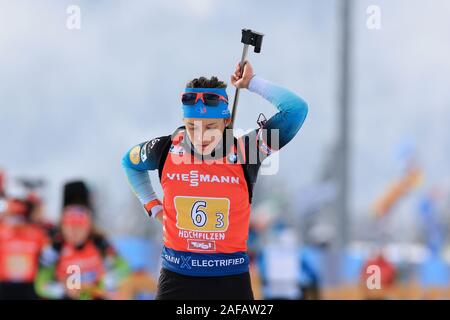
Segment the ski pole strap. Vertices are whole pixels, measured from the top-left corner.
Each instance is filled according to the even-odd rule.
[[[258,126],[262,129],[265,125],[267,121],[267,119],[263,113],[260,113],[258,117],[257,122]]]

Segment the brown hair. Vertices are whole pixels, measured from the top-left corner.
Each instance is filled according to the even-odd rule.
[[[201,76],[203,77],[196,78],[187,83],[186,87],[189,88],[224,88],[228,87],[226,83],[220,80],[215,76],[213,76],[209,79],[205,77]]]

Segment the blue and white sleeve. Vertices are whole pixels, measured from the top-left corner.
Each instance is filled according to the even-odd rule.
[[[122,160],[122,165],[129,184],[132,190],[150,216],[155,216],[162,208],[161,202],[158,199],[158,197],[152,186],[148,172],[148,171],[157,169],[158,167],[160,154],[157,152],[161,149],[156,146],[162,142],[163,138],[157,138],[146,142],[142,143],[135,146],[126,153]]]
[[[278,109],[278,113],[268,119],[263,128],[269,131],[275,129],[279,130],[279,139],[277,143],[264,141],[268,144],[269,149],[278,150],[285,146],[290,141],[291,141],[301,128],[308,113],[308,105],[301,97],[285,88],[270,82],[257,76],[254,76],[249,83],[249,91],[256,93],[270,102]]]

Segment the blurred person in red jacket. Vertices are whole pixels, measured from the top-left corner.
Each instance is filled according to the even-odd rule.
[[[385,299],[389,298],[389,291],[395,283],[397,271],[395,267],[383,254],[381,250],[377,250],[372,257],[367,260],[362,269],[361,275],[361,279],[364,297],[367,299]]]
[[[40,253],[48,241],[46,233],[43,229],[31,222],[30,216],[33,210],[33,203],[27,199],[13,198],[6,198],[3,191],[3,196],[0,200],[0,299],[36,299],[37,296],[35,292],[33,283],[38,270],[38,262]]]
[[[120,257],[102,234],[97,231],[93,223],[91,210],[87,206],[72,204],[64,207],[59,229],[53,238],[51,244],[45,248],[40,260],[41,266],[36,283],[37,291],[41,297],[52,299],[80,299],[84,300],[109,298],[108,291],[111,292],[116,289],[119,283],[128,273],[127,263]]]

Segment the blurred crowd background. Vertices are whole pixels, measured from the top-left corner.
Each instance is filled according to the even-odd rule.
[[[159,271],[162,237],[159,222],[149,220],[129,188],[121,168],[121,157],[134,144],[170,133],[182,123],[179,96],[187,82],[195,77],[216,75],[227,82],[241,54],[240,29],[249,28],[265,33],[261,54],[248,55],[258,75],[295,91],[309,103],[309,114],[298,136],[281,152],[278,173],[259,177],[255,192],[249,242],[254,290],[258,299],[382,299],[450,298],[450,250],[448,233],[450,221],[450,44],[450,2],[439,0],[428,3],[422,0],[308,0],[294,1],[180,0],[174,1],[0,0],[0,283],[33,283],[43,298],[153,299]],[[66,213],[68,226],[90,226],[85,241],[94,239],[92,253],[102,266],[82,281],[102,283],[81,296],[61,291],[57,257],[67,252],[62,249],[71,231],[64,231]],[[276,112],[271,104],[248,92],[242,92],[235,128],[254,129],[260,111],[269,116]],[[67,20],[73,13],[70,6],[77,6],[81,17],[79,30],[68,28]],[[151,172],[151,181],[161,197],[157,174]],[[17,241],[10,234],[18,228],[26,230]],[[381,289],[371,287],[380,273]],[[46,253],[41,249],[51,243],[53,249]]]

